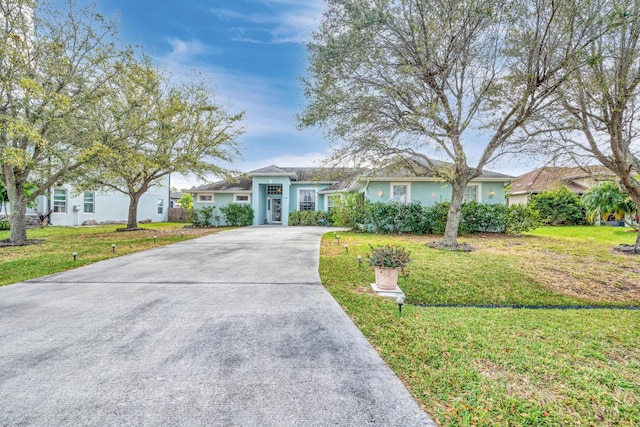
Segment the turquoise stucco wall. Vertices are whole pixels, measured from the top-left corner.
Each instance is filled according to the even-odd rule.
[[[288,219],[289,209],[287,209],[290,203],[290,191],[291,181],[289,177],[276,176],[274,177],[252,177],[252,190],[254,197],[252,206],[254,210],[254,225],[265,224],[267,209],[267,198],[266,189],[267,185],[282,185],[282,215],[281,217],[283,226],[288,223]],[[272,197],[276,196],[268,196]]]
[[[221,216],[221,220],[219,225],[226,225],[225,221],[223,220],[223,216],[220,210],[221,207],[234,203],[234,194],[226,193],[213,193],[213,202],[197,202],[197,192],[194,197],[194,209],[199,209],[203,207],[210,206],[212,205],[216,207],[215,215]],[[251,195],[249,195],[250,204],[252,199]]]
[[[410,186],[410,196],[412,201],[418,201],[424,206],[431,206],[437,203],[450,201],[451,197],[451,187],[448,183],[440,182],[407,182]],[[479,201],[482,203],[497,204],[505,204],[505,198],[504,183],[500,182],[473,182],[469,185],[479,185],[481,197]],[[391,199],[391,181],[379,181],[374,182],[370,182],[366,188],[366,198],[373,203],[378,202],[388,203]],[[402,180],[392,181],[395,183],[404,183]],[[493,197],[489,197],[491,192],[494,193]],[[379,192],[382,192],[382,197],[379,197]]]

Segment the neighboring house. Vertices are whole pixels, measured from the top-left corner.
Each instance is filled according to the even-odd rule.
[[[512,182],[507,195],[507,201],[509,205],[518,204],[525,204],[531,199],[532,195],[551,190],[557,190],[563,186],[565,186],[571,191],[581,196],[591,187],[597,182],[615,180],[615,175],[603,166],[594,166],[583,167],[543,167],[524,174],[518,177]]]
[[[129,197],[119,192],[89,191],[77,193],[70,184],[64,184],[52,189],[50,195],[39,197],[37,210],[44,213],[53,209],[50,219],[50,224],[56,226],[76,226],[88,223],[126,223],[128,217]],[[154,222],[163,222],[168,220],[167,211],[169,204],[168,176],[160,185],[152,186],[140,199],[137,212],[138,220],[150,220]],[[34,212],[29,210],[28,214]]]
[[[271,166],[255,170],[236,180],[224,180],[190,189],[194,196],[194,209],[210,205],[219,207],[232,203],[243,203],[250,204],[254,211],[254,225],[267,224],[276,224],[287,225],[289,213],[293,211],[318,210],[329,210],[337,198],[349,193],[356,193],[372,202],[387,202],[394,201],[402,203],[417,201],[426,206],[451,199],[451,187],[433,174],[424,161],[418,158],[411,158],[393,164],[389,167],[376,173],[344,169]],[[465,192],[466,201],[475,200],[482,203],[505,203],[505,185],[511,181],[513,177],[489,171],[485,171],[481,176],[471,181]]]
[[[182,197],[183,197],[183,193],[181,192],[172,192],[174,191],[170,192],[170,196],[169,207],[172,208],[177,207],[181,207],[179,202]]]

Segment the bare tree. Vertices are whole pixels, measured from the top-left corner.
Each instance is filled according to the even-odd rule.
[[[591,1],[517,0],[502,2],[486,0],[327,0],[328,5],[321,26],[308,46],[310,61],[308,76],[303,82],[309,104],[299,118],[301,126],[322,125],[333,140],[334,155],[338,158],[348,157],[371,162],[400,154],[409,154],[422,157],[439,177],[451,184],[452,194],[442,247],[455,248],[465,187],[474,178],[480,176],[486,165],[501,155],[517,151],[538,133],[527,132],[527,124],[543,114],[558,94],[558,89],[576,65],[578,56],[595,37],[591,20],[599,6]],[[452,163],[439,165],[430,160],[429,152],[448,157]]]
[[[603,35],[590,45],[584,54],[583,65],[566,84],[562,106],[574,121],[576,131],[561,131],[563,145],[557,148],[557,153],[568,155],[579,163],[595,158],[618,177],[621,188],[634,202],[640,210],[640,133],[639,121],[640,115],[640,0],[610,0],[599,21]],[[640,231],[635,242],[636,252],[640,252]]]

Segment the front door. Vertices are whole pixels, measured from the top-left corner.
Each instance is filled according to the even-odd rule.
[[[281,199],[272,199],[272,214],[271,221],[274,222],[281,222]]]
[[[281,204],[282,200],[279,198],[267,198],[267,217],[268,223],[280,223],[282,220],[282,215]]]

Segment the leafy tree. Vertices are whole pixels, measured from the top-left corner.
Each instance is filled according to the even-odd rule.
[[[568,153],[572,159],[594,158],[619,177],[620,187],[635,203],[636,208],[640,210],[640,161],[638,115],[640,108],[640,0],[611,0],[605,2],[607,7],[598,22],[604,35],[585,50],[582,67],[573,75],[564,88],[563,109],[574,121],[574,128],[562,132],[562,146],[558,148],[561,153]],[[634,245],[640,250],[640,229]]]
[[[621,191],[619,185],[613,182],[605,182],[593,187],[583,195],[582,202],[586,210],[587,216],[590,221],[606,220],[611,216],[619,220],[624,220],[629,226],[628,216],[634,216],[637,212],[637,207],[635,202],[626,194]]]
[[[193,208],[193,195],[189,193],[184,193],[183,195],[178,202],[182,208],[186,209],[190,212]]]
[[[244,113],[230,114],[222,107],[214,103],[214,96],[203,82],[194,82],[171,84],[168,78],[145,57],[123,66],[117,78],[112,82],[114,86],[103,106],[104,116],[99,125],[103,144],[98,157],[83,170],[81,188],[113,190],[127,195],[130,199],[127,227],[131,229],[137,228],[137,209],[140,198],[149,188],[171,173],[192,173],[202,178],[211,173],[224,176],[228,172],[214,162],[230,162],[238,156],[235,140],[243,131],[238,125]]]
[[[585,223],[585,212],[581,202],[580,197],[564,186],[557,190],[549,190],[532,196],[530,203],[531,209],[538,211],[540,219],[547,224],[557,224],[565,222],[573,225]]]
[[[501,155],[521,151],[521,145],[536,136],[527,131],[527,125],[545,111],[593,38],[591,1],[517,0],[502,2],[490,0],[402,0],[329,0],[321,26],[308,46],[310,61],[308,76],[303,82],[309,105],[299,118],[301,126],[322,125],[334,140],[334,157],[375,164],[397,155],[419,156],[428,163],[435,174],[452,185],[452,194],[442,246],[456,248],[465,186],[474,178],[480,176],[488,163]],[[424,154],[425,150],[445,154],[453,163],[436,163]],[[471,163],[472,152],[476,161]]]
[[[0,0],[0,11],[2,30],[0,34],[1,70],[0,77],[0,180],[6,189],[11,209],[11,243],[22,244],[27,240],[25,219],[27,204],[48,191],[57,183],[66,179],[92,156],[99,145],[95,135],[97,121],[95,106],[108,90],[106,84],[116,72],[112,65],[129,53],[115,49],[113,41],[116,24],[97,13],[93,7],[78,9],[72,0],[65,1],[66,11],[54,9],[43,1],[23,0]],[[35,191],[26,196],[25,189],[29,181],[36,185]]]

